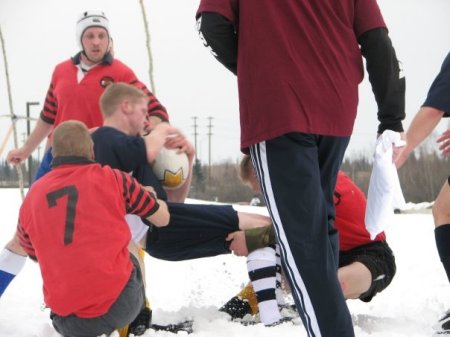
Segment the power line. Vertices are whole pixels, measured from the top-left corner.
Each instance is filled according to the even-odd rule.
[[[197,139],[198,134],[197,130],[198,126],[197,122],[198,118],[199,117],[195,116],[191,118],[194,120],[193,129],[194,127],[194,134],[193,132],[194,138],[194,145],[196,156],[198,157]]]

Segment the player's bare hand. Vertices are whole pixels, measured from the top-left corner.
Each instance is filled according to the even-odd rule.
[[[155,190],[152,186],[143,186],[144,189],[154,195],[155,198],[157,198],[157,194]]]
[[[405,148],[407,147],[401,147],[398,152],[395,153],[394,156],[393,160],[396,167],[398,169],[402,166],[407,159],[410,153],[409,149]]]
[[[18,148],[20,149],[14,149],[8,152],[6,159],[8,163],[16,165],[19,165],[29,157],[29,153],[22,148]]]
[[[227,235],[226,241],[231,241],[230,244],[230,250],[237,256],[247,256],[249,252],[248,251],[246,242],[245,233],[244,231],[237,231],[231,233]]]
[[[178,153],[185,152],[191,162],[195,155],[195,149],[191,142],[178,130],[179,131],[175,133],[170,135],[166,140],[165,147],[170,148],[174,148],[178,149]]]
[[[407,148],[406,147],[405,136],[404,132],[400,132],[400,140],[397,144],[395,143],[392,144],[392,151],[393,149],[392,156],[392,160],[393,162],[396,166],[398,168],[403,165],[403,164],[406,160],[409,154],[409,152]]]
[[[444,156],[450,156],[450,130],[446,130],[442,135],[437,138],[437,142],[439,143],[439,149]]]

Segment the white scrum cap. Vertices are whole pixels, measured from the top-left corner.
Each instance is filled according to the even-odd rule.
[[[109,26],[109,19],[105,16],[104,12],[97,10],[90,10],[82,13],[80,17],[77,22],[76,29],[76,39],[81,49],[83,49],[81,41],[83,34],[85,30],[91,27],[99,27],[104,28],[107,32],[110,37]]]

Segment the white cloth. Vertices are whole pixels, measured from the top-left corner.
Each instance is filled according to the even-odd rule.
[[[402,209],[405,205],[405,201],[402,192],[396,168],[393,162],[393,144],[397,147],[405,145],[405,141],[401,140],[400,133],[389,130],[387,130],[378,138],[375,150],[373,167],[370,179],[365,217],[365,224],[372,240],[380,233],[381,233],[392,220],[395,208]]]
[[[142,220],[139,216],[132,214],[126,214],[125,218],[129,226],[131,232],[132,238],[134,242],[139,244],[141,240],[147,232],[149,228]]]
[[[27,258],[27,256],[23,256],[15,253],[11,251],[6,248],[2,248],[4,249],[0,252],[0,271],[3,271],[13,275],[18,275],[19,273],[22,269],[26,262]]]
[[[252,280],[252,283],[254,290],[258,298],[258,293],[266,291],[273,294],[274,297],[270,296],[262,301],[258,300],[258,305],[261,322],[265,325],[270,325],[277,322],[281,319],[281,316],[276,298],[276,251],[271,247],[265,247],[256,250],[247,255],[247,267],[249,274],[255,272],[258,274],[258,270],[264,270],[262,269],[273,267],[273,273],[261,275],[257,278]]]

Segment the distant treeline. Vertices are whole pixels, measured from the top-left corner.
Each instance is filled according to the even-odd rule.
[[[441,157],[437,152],[428,150],[426,146],[421,146],[408,160],[398,172],[404,196],[406,201],[416,203],[434,201],[443,183],[448,177],[450,173],[449,159]],[[193,182],[189,197],[198,199],[225,202],[238,202],[247,203],[256,195],[253,191],[242,183],[238,177],[239,161],[229,161],[209,166],[197,161],[193,169]],[[360,188],[367,194],[372,166],[372,158],[362,154],[345,160],[342,166],[342,170],[353,179]],[[0,175],[1,187],[17,187],[17,173],[14,167],[2,161],[0,165]],[[25,178],[25,186],[27,186],[29,174],[25,164],[22,171]],[[33,159],[31,176],[34,177],[38,162]]]
[[[398,172],[403,194],[406,201],[416,203],[433,201],[439,192],[444,182],[450,176],[450,162],[449,158],[443,158],[437,152],[428,150],[426,145],[417,149],[409,158]],[[210,170],[207,165],[199,165],[195,171],[193,187],[190,194],[191,197],[207,200],[215,200],[223,202],[249,202],[254,195],[250,189],[242,184],[238,177],[238,163],[226,162],[225,163],[213,165]],[[353,179],[358,186],[367,194],[373,162],[371,156],[361,154],[345,160],[342,166],[342,170]]]
[[[14,166],[7,164],[5,160],[0,161],[0,187],[18,187],[18,174],[16,169]],[[22,170],[24,178],[24,186],[28,187],[29,180],[33,180],[40,162],[33,157],[31,160],[31,171],[28,170],[28,165],[29,163],[27,159],[26,164],[22,165]]]
[[[420,149],[417,155],[412,155],[404,165],[398,171],[399,178],[405,200],[408,202],[418,203],[423,202],[430,202],[434,200],[439,192],[444,182],[450,174],[450,170],[449,159],[440,157],[437,153],[427,153]],[[372,166],[372,161],[363,157],[345,160],[341,169],[351,177],[362,190],[367,194]]]

